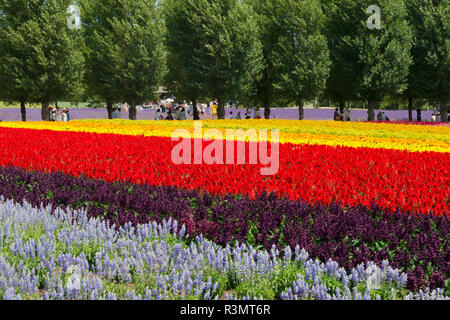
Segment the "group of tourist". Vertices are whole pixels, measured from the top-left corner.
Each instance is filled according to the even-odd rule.
[[[192,102],[188,105],[185,101],[174,104],[173,101],[167,100],[160,100],[151,106],[156,108],[156,112],[154,120],[186,120],[188,115],[192,116],[194,113],[194,107]],[[200,118],[207,118],[206,109],[209,104],[211,118],[214,120],[218,119],[218,100],[214,100],[207,104],[197,104],[196,108]],[[229,119],[236,120],[242,120],[241,112],[237,112],[235,115],[231,110]],[[254,108],[246,107],[245,119],[252,119],[252,109]],[[255,107],[254,115],[254,119],[261,119],[260,113],[260,109],[257,107]],[[168,113],[165,116],[164,113]]]
[[[159,100],[156,105],[157,110],[155,115],[154,120],[178,120],[182,121],[187,119],[187,114],[192,115],[194,114],[194,111],[192,103],[189,106],[185,101],[179,102],[175,105],[172,100],[167,101],[163,101]],[[196,106],[198,111],[199,115],[204,115],[205,111],[202,107]],[[168,113],[165,116],[164,113]]]
[[[380,112],[378,112],[377,117],[377,121],[390,121],[390,118],[386,115],[384,111]]]
[[[439,122],[443,121],[441,119],[441,115],[440,111],[437,111],[435,110],[432,115],[431,117],[431,121],[434,122]],[[448,117],[450,120],[450,112],[449,110]]]
[[[113,107],[112,112],[112,119],[121,119],[121,114],[122,106],[120,105],[115,105],[117,106]]]
[[[254,109],[254,119],[261,119],[259,106],[257,107],[251,108],[247,106],[246,108],[245,119],[250,119],[252,118],[251,113],[252,113],[252,109]],[[215,101],[210,102],[210,107],[211,111],[212,119],[218,119],[218,104],[217,100],[213,100]],[[241,112],[237,112],[236,116],[235,114],[234,116],[233,111],[231,111],[230,114],[230,120],[240,120],[242,119]]]
[[[70,121],[70,114],[69,109],[65,108],[60,108],[59,106],[53,107],[54,106],[49,106],[49,120],[52,121],[61,121],[65,122]]]
[[[334,114],[334,121],[342,121],[344,122],[351,121],[351,114],[349,108],[344,108],[344,112],[342,114],[339,112],[339,108],[336,108]],[[390,121],[390,118],[386,115],[384,111],[379,111],[376,117],[377,119],[377,121]]]
[[[344,108],[344,112],[342,114],[339,112],[339,108],[336,108],[334,114],[334,121],[341,121],[345,122],[347,121],[351,121],[351,114],[349,108]]]
[[[157,109],[153,120],[159,121],[160,120],[187,120],[188,115],[192,117],[194,114],[194,107],[192,101],[188,104],[185,100],[176,103],[173,99],[167,98],[169,99],[161,99],[152,102],[150,101],[145,103],[141,106],[137,106],[138,111],[139,110]],[[200,119],[211,119],[215,120],[218,119],[218,111],[219,107],[217,98],[207,104],[197,103],[196,108]],[[244,115],[238,110],[235,114],[231,110],[228,118],[232,120],[251,119],[261,119],[261,115],[260,108],[256,106],[252,107],[246,106]],[[126,102],[122,104],[118,104],[113,107],[112,114],[112,119],[121,119],[121,111],[125,112],[129,111],[129,106]],[[209,112],[206,111],[209,106]]]

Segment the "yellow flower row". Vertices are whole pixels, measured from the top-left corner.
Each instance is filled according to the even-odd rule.
[[[315,121],[273,120],[227,120],[221,121],[207,120],[200,122],[204,131],[210,129],[219,129],[224,139],[226,136],[226,129],[240,129],[244,130],[255,129],[279,130],[279,142],[284,143],[360,147],[379,148],[414,151],[450,152],[450,127],[436,126],[405,125],[378,123]],[[194,123],[190,121],[140,121],[118,120],[81,120],[83,121],[59,122],[32,122],[28,123],[16,122],[10,122],[0,123],[0,126],[13,128],[46,129],[58,131],[71,131],[133,135],[172,137],[177,129],[183,129],[184,133],[178,131],[178,136],[194,137]],[[254,140],[246,136],[245,140]],[[195,137],[202,137],[202,133]]]

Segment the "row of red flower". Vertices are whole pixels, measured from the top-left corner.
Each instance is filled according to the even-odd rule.
[[[379,149],[280,144],[279,172],[272,176],[262,176],[260,170],[263,165],[205,165],[175,165],[171,159],[172,150],[177,143],[168,138],[68,132],[40,131],[36,130],[0,128],[1,167],[9,165],[45,172],[59,171],[77,176],[101,179],[108,181],[126,181],[156,185],[171,185],[187,189],[204,190],[216,194],[248,194],[252,197],[264,190],[293,199],[302,199],[313,203],[322,202],[327,204],[337,199],[345,205],[369,205],[374,199],[381,207],[392,210],[398,208],[403,211],[440,214],[449,213],[450,177],[450,154],[429,152],[419,153]],[[210,143],[203,141],[203,150]]]

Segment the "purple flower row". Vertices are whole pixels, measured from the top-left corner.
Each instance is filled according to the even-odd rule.
[[[308,251],[312,257],[325,261],[332,259],[348,270],[362,263],[373,262],[381,266],[382,260],[388,260],[394,268],[399,268],[408,275],[408,287],[412,292],[427,288],[444,288],[450,272],[450,258],[449,237],[450,225],[448,216],[406,215],[400,212],[386,213],[375,205],[370,208],[360,206],[345,208],[338,204],[327,205],[313,205],[300,201],[294,201],[278,198],[274,195],[263,194],[254,200],[230,195],[223,197],[192,191],[180,190],[174,187],[157,187],[124,183],[112,184],[100,181],[74,177],[60,173],[45,174],[38,172],[28,172],[12,167],[0,168],[0,196],[18,201],[26,200],[37,207],[41,204],[76,209],[85,208],[91,217],[100,217],[114,224],[123,225],[129,222],[134,225],[174,218],[186,226],[187,232],[194,237],[202,234],[207,238],[221,245],[231,244],[235,242],[246,243],[256,247],[269,249],[274,245],[280,248],[286,246],[294,248],[298,245]]]
[[[83,109],[70,109],[71,120],[92,119],[107,119],[107,113],[106,108],[100,109],[85,108]],[[333,120],[334,108],[321,108],[319,109],[305,109],[305,120]],[[290,120],[298,120],[298,109],[294,108],[274,108],[271,112],[271,118]],[[0,109],[0,120],[7,121],[21,121],[21,116],[20,109]],[[408,110],[383,110],[388,117],[392,120],[403,121],[408,120]],[[137,120],[154,120],[156,109],[138,111],[137,116]],[[368,115],[367,110],[355,109],[351,111],[353,121],[358,120],[367,120]],[[28,121],[41,121],[41,113],[40,109],[33,109],[27,109],[27,117]],[[245,117],[246,109],[234,109],[230,108],[226,110],[226,118],[230,117],[231,111],[235,116],[239,111],[243,120]],[[432,115],[432,111],[422,111],[422,119],[425,121],[430,121]],[[128,112],[122,112],[122,119],[128,119]],[[264,118],[264,109],[260,108],[261,118]],[[209,117],[211,114],[208,107],[207,114]],[[414,111],[414,119],[416,119],[416,114]],[[193,118],[188,115],[189,120]],[[378,109],[374,111],[378,114]],[[251,115],[254,116],[254,110]]]
[[[36,208],[25,202],[20,206],[12,200],[6,202],[0,197],[0,299],[34,299],[107,300],[124,299],[128,300],[157,299],[236,299],[247,299],[251,297],[262,299],[280,298],[285,299],[357,300],[386,299],[448,299],[441,288],[420,295],[405,292],[407,276],[384,261],[380,267],[371,262],[359,265],[348,273],[331,259],[325,263],[311,259],[306,251],[297,246],[293,252],[287,246],[281,254],[274,246],[270,252],[253,248],[244,244],[222,247],[200,236],[188,244],[184,235],[185,229],[174,220],[170,219],[159,224],[154,223],[132,226],[130,222],[121,227],[112,227],[102,219],[88,217],[85,211],[61,210],[43,206]]]

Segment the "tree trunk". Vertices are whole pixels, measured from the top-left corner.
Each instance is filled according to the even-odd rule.
[[[113,106],[112,102],[107,101],[106,104],[107,102],[107,107],[108,119],[112,119],[113,113]]]
[[[223,98],[219,98],[218,101],[218,106],[217,113],[218,119],[223,120],[225,119],[225,111],[224,102]]]
[[[413,98],[409,98],[408,101],[408,115],[409,121],[413,121]]]
[[[339,108],[340,111],[339,111],[341,115],[343,115],[345,106],[345,102],[344,101],[340,101]]]
[[[300,100],[296,103],[298,104],[299,112],[299,120],[304,120],[304,101],[302,100]]]
[[[270,107],[270,101],[268,97],[266,97],[264,101],[264,115],[265,119],[270,119],[271,110]]]
[[[136,101],[137,100],[133,99],[129,108],[129,119],[132,120],[136,120],[137,118],[137,116]]]
[[[447,122],[448,120],[448,98],[442,98],[441,101],[440,109],[441,119],[442,122]]]
[[[50,121],[49,104],[48,102],[42,102],[41,116],[43,121]]]
[[[195,121],[200,120],[199,111],[198,113],[197,104],[198,103],[196,98],[192,98],[193,108],[193,117]]]
[[[26,108],[25,101],[22,100],[20,103],[21,107],[21,111],[22,121],[25,122],[27,121],[26,116]]]
[[[374,121],[375,119],[375,113],[376,101],[372,100],[369,100],[368,103],[368,121]]]

